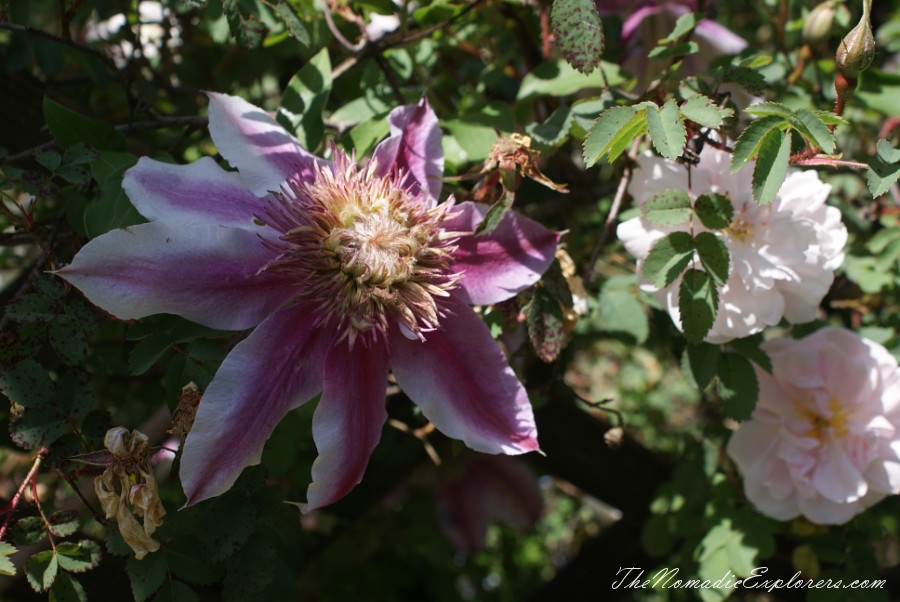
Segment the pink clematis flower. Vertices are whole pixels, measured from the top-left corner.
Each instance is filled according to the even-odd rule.
[[[756,368],[760,386],[759,399],[751,419],[743,423],[730,439],[727,451],[743,474],[746,496],[762,514],[781,520],[788,520],[801,515],[818,524],[842,524],[890,494],[900,493],[900,369],[897,362],[883,346],[861,338],[850,330],[828,327],[800,340],[774,339],[761,345],[772,360],[772,375]]]
[[[487,208],[471,203],[438,203],[443,165],[440,128],[426,100],[396,109],[389,115],[390,136],[378,145],[371,160],[360,167],[335,147],[331,163],[313,156],[262,110],[236,97],[210,93],[209,130],[218,150],[239,171],[227,172],[208,157],[183,167],[143,158],[125,176],[123,188],[149,223],[109,232],[88,243],[59,275],[81,289],[90,300],[119,318],[134,319],[157,313],[172,313],[217,329],[256,329],[231,351],[205,392],[182,455],[181,478],[190,505],[228,490],[246,466],[259,463],[264,443],[283,415],[322,393],[313,417],[313,436],[319,454],[313,465],[306,509],[322,507],[342,497],[360,481],[386,418],[384,400],[389,368],[401,386],[439,430],[481,452],[518,454],[538,449],[533,414],[525,390],[470,304],[493,304],[534,284],[553,259],[559,235],[524,217],[509,213],[489,235],[472,234]]]

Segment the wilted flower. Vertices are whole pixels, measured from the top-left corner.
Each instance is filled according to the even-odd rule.
[[[835,270],[843,261],[843,249],[848,233],[841,221],[839,210],[824,204],[831,187],[822,182],[815,172],[790,169],[776,198],[770,205],[758,206],[751,194],[752,165],[733,175],[730,171],[730,154],[707,145],[700,155],[700,164],[692,169],[691,189],[695,197],[704,193],[718,193],[729,198],[734,209],[734,219],[728,228],[716,232],[730,252],[730,273],[720,292],[718,315],[705,340],[716,344],[758,333],[768,326],[776,326],[783,317],[794,324],[812,320],[820,303],[832,284]],[[685,166],[647,152],[638,158],[638,169],[629,189],[637,204],[642,204],[655,194],[671,188],[689,189]],[[654,242],[673,231],[693,231],[695,235],[707,229],[696,220],[675,228],[654,227],[639,216],[619,225],[617,233],[628,251],[638,259],[638,273]],[[681,325],[678,303],[679,278],[661,291],[646,282],[641,288],[654,293],[667,309],[677,325]]]
[[[782,521],[802,515],[816,524],[842,524],[888,495],[900,492],[900,372],[896,359],[881,345],[861,338],[851,331],[828,327],[800,340],[776,339],[765,342],[762,346],[772,360],[772,375],[758,368],[756,372],[760,385],[759,399],[751,419],[742,424],[730,439],[727,450],[743,474],[746,496],[761,513]]]
[[[526,393],[482,321],[468,305],[498,303],[535,283],[553,258],[559,235],[511,212],[488,235],[473,235],[487,208],[473,203],[437,203],[444,164],[437,118],[425,101],[396,109],[389,115],[390,136],[376,147],[372,160],[360,167],[335,147],[331,163],[314,157],[262,110],[236,97],[210,93],[210,133],[219,150],[238,171],[225,171],[209,157],[183,167],[143,158],[126,173],[123,185],[134,205],[151,222],[105,234],[86,245],[60,275],[81,289],[91,300],[123,320],[162,312],[173,313],[217,329],[256,329],[230,353],[205,391],[182,455],[181,477],[190,505],[228,490],[244,467],[259,462],[264,443],[282,416],[322,392],[313,419],[313,437],[318,449],[307,500],[310,510],[338,500],[360,481],[386,418],[384,402],[389,366],[401,386],[439,430],[481,452],[518,454],[538,449],[532,411]]]
[[[107,466],[104,472],[95,479],[95,490],[107,519],[115,518],[124,541],[134,552],[138,560],[159,548],[159,543],[150,537],[163,522],[162,518],[166,513],[158,495],[156,480],[150,467],[149,439],[142,433],[136,430],[130,432],[120,426],[107,431],[104,440],[104,444],[109,453]],[[136,520],[135,515],[143,518],[142,524]]]

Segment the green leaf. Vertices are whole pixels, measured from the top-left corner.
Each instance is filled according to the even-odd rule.
[[[497,139],[497,131],[494,127],[472,122],[467,119],[451,119],[442,121],[441,125],[445,127],[455,139],[465,153],[468,161],[480,161],[486,158],[489,154],[493,145]]]
[[[584,144],[584,159],[587,166],[592,166],[604,156],[608,154],[608,160],[611,164],[632,142],[636,138],[646,133],[647,129],[647,108],[645,104],[634,106],[626,106],[612,107],[602,112],[588,132]]]
[[[18,552],[16,547],[9,543],[0,541],[0,574],[10,576],[14,576],[16,573],[16,567],[8,557]]]
[[[604,330],[611,332],[622,332],[633,337],[637,345],[644,344],[649,334],[649,321],[643,306],[632,293],[626,290],[604,287],[599,295],[599,319]]]
[[[777,102],[764,102],[760,103],[754,104],[745,109],[745,112],[760,117],[770,115],[777,115],[787,118],[793,115],[794,111],[785,105]]]
[[[84,540],[77,543],[69,542],[58,543],[56,549],[60,568],[71,573],[81,573],[97,567],[99,563],[101,555],[100,547],[96,542],[89,540]]]
[[[85,117],[45,97],[43,101],[43,113],[45,121],[59,146],[64,149],[78,143],[86,143],[99,150],[124,150],[126,146],[126,141],[123,135],[109,124]]]
[[[198,531],[198,541],[200,545],[201,554],[204,559],[211,562],[218,562],[232,555],[245,544],[254,531],[257,523],[257,510],[255,506],[248,504],[245,497],[236,494],[223,498],[217,498],[200,519]]]
[[[776,197],[785,179],[789,163],[791,147],[791,137],[789,133],[773,128],[760,143],[759,154],[752,176],[752,183],[753,195],[759,205],[764,205],[771,203]]]
[[[562,309],[559,301],[543,286],[534,288],[530,301],[524,309],[528,334],[536,353],[541,360],[549,363],[557,359],[562,349],[564,334],[563,325],[564,321]]]
[[[266,33],[266,27],[252,14],[246,20],[240,13],[238,0],[222,0],[222,5],[231,34],[238,42],[242,46],[246,48],[251,49],[258,47],[261,43]]]
[[[52,513],[48,519],[47,527],[52,535],[56,537],[67,537],[75,533],[80,525],[80,521],[78,516],[78,512],[74,510],[63,510]]]
[[[171,337],[168,332],[157,332],[139,341],[132,350],[129,359],[129,367],[133,375],[141,375],[148,371],[156,362],[169,348],[172,343]]]
[[[773,368],[770,358],[767,353],[760,348],[760,344],[762,341],[762,335],[756,335],[740,339],[736,339],[729,342],[730,346],[741,355],[749,359],[759,367],[770,374]]]
[[[681,156],[686,138],[686,130],[674,99],[670,99],[661,107],[652,106],[647,108],[646,115],[647,126],[653,146],[662,156],[674,160]]]
[[[28,516],[20,519],[11,526],[9,533],[11,542],[15,545],[22,547],[33,545],[43,540],[47,535],[43,519],[39,516]]]
[[[560,105],[542,124],[529,124],[526,128],[527,134],[537,142],[549,146],[555,146],[562,143],[568,135],[571,127],[574,121],[574,115],[571,109],[564,105]]]
[[[33,555],[26,561],[24,569],[29,583],[34,591],[39,593],[48,590],[52,585],[57,575],[59,566],[57,556],[53,550],[44,550]]]
[[[806,109],[799,109],[790,119],[790,124],[807,140],[814,145],[819,147],[825,154],[832,154],[835,150],[835,145],[834,136],[832,132],[823,120],[815,113]]]
[[[702,126],[715,129],[720,127],[726,119],[733,115],[733,110],[729,108],[721,108],[710,98],[701,94],[696,94],[683,103],[679,108],[682,117]]]
[[[224,570],[221,564],[214,564],[203,561],[199,551],[199,545],[195,538],[187,537],[180,537],[170,543],[167,549],[168,565],[173,575],[191,584],[198,585],[210,585],[222,580]]]
[[[721,230],[729,227],[734,218],[734,209],[730,200],[727,196],[716,193],[704,193],[699,196],[694,205],[694,212],[705,227],[711,230]]]
[[[650,197],[640,208],[641,216],[651,225],[666,227],[676,227],[689,222],[692,214],[691,198],[686,191],[679,189],[667,189]]]
[[[785,125],[785,119],[776,115],[768,115],[754,121],[749,124],[741,134],[735,144],[731,162],[731,172],[736,174],[743,166],[757,155],[764,138],[774,129]]]
[[[679,308],[683,333],[689,344],[698,344],[702,341],[713,325],[718,308],[718,292],[713,281],[707,273],[696,269],[690,269],[684,273],[679,289]]]
[[[62,164],[62,157],[58,152],[52,151],[40,151],[35,153],[34,157],[37,162],[48,169],[49,171],[53,172]]]
[[[27,409],[41,409],[49,407],[55,398],[55,387],[47,371],[36,361],[32,359],[28,359],[14,366],[8,367],[0,366],[0,393],[2,393],[13,402]]]
[[[687,232],[673,232],[655,242],[643,264],[642,273],[645,279],[659,289],[665,288],[677,279],[694,257],[695,248],[693,238]]]
[[[167,574],[168,566],[167,555],[162,553],[152,553],[139,560],[132,556],[126,564],[126,568],[135,602],[142,602],[148,598],[162,586]]]
[[[593,0],[554,0],[551,15],[551,26],[557,47],[561,50],[569,64],[580,72],[588,74],[600,65],[604,47],[604,32],[599,12]]]
[[[701,13],[686,13],[678,17],[672,31],[667,37],[659,42],[664,43],[676,42],[681,38],[691,32],[704,17]]]
[[[86,335],[79,322],[66,314],[60,315],[48,325],[48,337],[51,345],[63,362],[69,365],[75,365],[81,363],[86,358],[88,351],[88,343]]]
[[[499,225],[507,211],[511,208],[515,198],[515,191],[508,186],[504,186],[503,193],[500,199],[490,206],[485,215],[479,223],[475,231],[476,235],[487,233],[492,231]],[[502,175],[504,180],[516,177],[508,172]]]
[[[699,389],[705,389],[711,382],[717,371],[720,348],[719,346],[703,342],[693,345],[689,345],[685,348],[684,352],[682,365],[691,376]]]
[[[275,548],[270,538],[264,534],[257,533],[249,540],[247,544],[226,562],[226,574],[223,582],[224,602],[253,602],[261,599],[260,593],[275,579],[275,570],[277,566],[277,557]]]
[[[880,139],[877,141],[876,148],[877,156],[887,163],[896,163],[900,162],[900,149],[894,149],[890,143],[885,139]]]
[[[276,115],[276,120],[290,132],[295,134],[303,147],[311,151],[315,150],[322,141],[324,134],[323,112],[332,87],[330,59],[327,48],[323,48],[306,63],[291,79],[285,91]]]
[[[129,153],[108,152],[104,151],[91,165],[91,171],[100,188],[99,195],[88,204],[84,214],[85,232],[92,238],[111,230],[138,224],[146,221],[130,202],[122,187],[122,180],[125,171],[137,163],[137,158]]]
[[[759,391],[759,384],[754,370],[749,360],[745,357],[736,353],[722,353],[719,363],[717,391],[725,413],[731,418],[738,421],[742,421],[750,418],[757,402]]]
[[[375,144],[383,138],[389,131],[389,125],[382,115],[374,118],[360,122],[350,130],[349,136],[356,151],[358,156],[366,154],[374,148]]]
[[[154,598],[152,602],[199,602],[199,598],[192,588],[180,581],[171,580],[164,584],[163,586]]]
[[[49,594],[49,602],[89,602],[86,593],[78,580],[73,576],[65,572],[60,572],[54,581]]]
[[[49,446],[68,430],[68,424],[65,417],[55,408],[42,408],[26,409],[21,416],[10,422],[9,430],[11,439],[18,445],[25,449],[36,449]]]
[[[546,95],[558,97],[567,97],[578,92],[590,89],[599,90],[614,86],[621,85],[626,80],[621,70],[617,65],[610,63],[601,63],[602,70],[597,70],[587,75],[579,72],[562,59],[543,63],[525,76],[522,80],[516,100],[520,102],[535,96]]]
[[[306,28],[295,12],[289,1],[280,2],[275,5],[275,11],[283,20],[291,36],[297,40],[302,45],[306,47],[310,47],[310,39]]]
[[[694,243],[701,263],[717,286],[722,287],[728,278],[730,263],[730,258],[728,249],[722,240],[717,236],[710,232],[701,232],[695,238]]]
[[[900,176],[900,150],[895,150],[887,140],[879,139],[876,146],[877,154],[869,162],[869,168],[867,172],[867,183],[869,190],[873,197],[877,197],[887,193]]]
[[[744,65],[735,66],[729,65],[715,71],[713,75],[723,83],[732,82],[744,88],[754,95],[760,95],[765,91],[766,81],[762,74],[754,68]]]
[[[65,289],[62,283],[57,279],[40,279],[35,282],[32,290],[10,301],[6,308],[6,315],[9,319],[29,323],[44,323],[53,320],[56,316],[60,309],[60,302],[65,298]]]

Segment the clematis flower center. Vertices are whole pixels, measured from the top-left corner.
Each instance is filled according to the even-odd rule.
[[[462,275],[451,271],[457,233],[444,231],[443,222],[452,215],[450,202],[432,208],[403,185],[403,175],[378,175],[374,161],[361,169],[343,153],[336,149],[332,166],[318,166],[313,181],[291,177],[261,220],[281,233],[278,239],[267,241],[279,254],[262,270],[287,272],[297,279],[298,292],[294,300],[314,304],[319,324],[334,323],[351,345],[360,337],[367,341],[383,335],[394,325],[408,338],[424,339],[424,333],[437,328],[441,311],[437,302],[456,286]]]

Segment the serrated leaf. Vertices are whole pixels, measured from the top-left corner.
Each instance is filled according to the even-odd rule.
[[[82,142],[78,142],[68,147],[65,151],[63,159],[63,164],[72,166],[88,164],[94,160],[99,156],[99,152],[89,145]]]
[[[45,323],[54,319],[60,310],[59,306],[65,295],[65,288],[55,280],[41,279],[36,282],[32,290],[11,301],[6,307],[6,317],[19,322],[32,323]]]
[[[643,264],[642,273],[645,279],[659,289],[665,288],[677,279],[694,257],[695,249],[693,239],[687,232],[673,232],[655,242]]]
[[[599,297],[599,318],[604,329],[610,332],[621,332],[631,335],[635,340],[635,344],[640,345],[645,342],[649,334],[649,321],[643,306],[630,292],[624,290],[603,288]]]
[[[711,230],[721,230],[729,227],[734,218],[734,209],[733,205],[728,197],[724,195],[716,193],[704,193],[699,196],[694,205],[694,212],[705,227]]]
[[[737,339],[730,341],[729,345],[742,356],[746,357],[766,372],[771,373],[773,368],[770,357],[759,346],[762,341],[762,335],[754,335],[754,336]]]
[[[654,148],[664,157],[674,160],[681,156],[686,138],[686,130],[676,103],[674,99],[670,99],[661,107],[648,107],[646,112],[647,128]]]
[[[636,137],[641,136],[647,131],[646,113],[646,105],[624,107],[612,107],[602,112],[588,132],[584,144],[584,159],[587,166],[592,166],[604,156],[608,154],[608,160],[611,164],[632,142]]]
[[[832,154],[835,150],[835,145],[834,136],[832,132],[823,120],[815,113],[806,109],[799,109],[790,119],[791,125],[807,140],[814,145],[818,147],[826,154]]]
[[[323,48],[306,63],[291,79],[286,88],[276,115],[276,120],[291,133],[295,134],[303,147],[312,150],[318,147],[324,135],[323,112],[331,90],[331,65],[327,48]]]
[[[46,97],[43,101],[43,112],[44,118],[53,136],[61,148],[65,149],[72,145],[80,143],[88,144],[99,150],[124,150],[126,146],[126,141],[124,136],[109,124],[85,117]]]
[[[62,157],[58,152],[52,151],[39,151],[34,154],[34,157],[37,162],[52,172],[56,170],[62,164]]]
[[[562,309],[558,300],[543,287],[536,287],[533,292],[531,300],[524,309],[527,330],[535,352],[541,360],[549,363],[555,360],[561,351],[564,335],[563,325],[564,321]]]
[[[704,16],[700,13],[694,13],[690,12],[682,15],[677,18],[675,25],[671,33],[664,39],[659,43],[675,42],[693,30]]]
[[[190,586],[180,581],[171,580],[165,583],[154,598],[152,602],[198,602],[199,598]]]
[[[9,532],[10,541],[16,545],[23,547],[35,544],[43,540],[47,534],[43,519],[39,516],[28,516],[20,519],[13,523]]]
[[[877,156],[887,163],[895,163],[900,162],[900,149],[894,149],[888,141],[884,139],[879,139],[876,144],[876,148]]]
[[[785,124],[785,119],[777,115],[769,115],[760,118],[750,123],[741,134],[735,144],[731,162],[731,172],[735,173],[758,154],[760,146],[768,134],[775,128],[779,128]]]
[[[92,178],[90,172],[86,167],[77,165],[62,165],[56,172],[56,174],[72,184],[86,184],[90,182]]]
[[[738,66],[729,65],[716,71],[717,78],[723,82],[733,82],[746,89],[752,94],[759,95],[765,90],[765,78],[754,68],[742,65]]]
[[[689,222],[692,214],[691,198],[686,191],[679,189],[667,189],[650,197],[640,207],[641,216],[651,225],[666,227],[675,227]]]
[[[789,133],[776,129],[772,129],[759,144],[759,153],[752,177],[752,186],[753,196],[759,205],[765,205],[771,203],[775,198],[785,179],[789,164],[791,148],[791,137]]]
[[[512,206],[515,199],[515,190],[510,186],[504,183],[502,195],[494,204],[490,206],[482,219],[477,226],[474,235],[480,235],[490,232],[498,226],[507,212]],[[501,179],[504,181],[515,177],[515,174],[508,171],[501,171]]]
[[[224,498],[218,498],[205,514],[201,517],[198,540],[202,556],[207,561],[218,562],[232,555],[246,543],[255,529],[257,517],[257,510],[255,506],[248,504],[242,496],[234,495]]]
[[[528,135],[537,142],[549,146],[555,146],[562,143],[568,135],[571,127],[574,121],[574,115],[572,111],[569,107],[563,105],[558,107],[542,124],[530,124],[525,128]]]
[[[679,108],[680,113],[684,118],[702,126],[715,129],[720,127],[726,119],[733,115],[733,111],[728,108],[721,108],[711,99],[701,94],[696,94],[683,103]]]
[[[156,362],[169,348],[172,343],[171,337],[168,332],[157,332],[139,341],[132,350],[129,356],[129,367],[132,375],[141,375],[148,371]]]
[[[148,598],[161,587],[166,577],[168,568],[167,555],[162,553],[152,553],[139,560],[131,556],[126,565],[126,569],[131,585],[132,592],[136,602],[142,602]]]
[[[16,547],[9,543],[0,541],[0,574],[10,576],[14,576],[16,573],[16,567],[8,557],[18,552]]]
[[[69,542],[64,542],[57,544],[56,549],[60,568],[71,573],[81,573],[97,567],[100,561],[101,555],[100,547],[96,542],[89,540],[84,540],[77,543]]]
[[[793,115],[794,111],[785,105],[777,102],[763,102],[754,104],[746,108],[744,112],[760,117],[770,115],[777,115],[787,118]]]
[[[68,424],[65,417],[61,415],[57,409],[52,407],[45,408],[33,408],[24,410],[21,416],[10,422],[9,429],[11,439],[18,445],[24,449],[37,449],[49,446],[68,430]]]
[[[730,263],[730,257],[728,249],[722,240],[714,234],[710,232],[701,232],[695,238],[694,243],[701,263],[716,285],[720,287],[723,287],[728,278]]]
[[[722,353],[719,363],[717,391],[725,413],[731,418],[738,421],[742,421],[750,418],[755,407],[759,392],[759,384],[751,363],[746,357],[735,353]]]
[[[122,187],[122,181],[125,171],[137,163],[137,157],[128,153],[104,152],[91,164],[91,171],[100,188],[99,193],[87,206],[84,213],[84,226],[86,232],[91,239],[111,230],[141,223],[146,221],[132,205]]]
[[[895,150],[885,139],[879,139],[876,146],[877,154],[869,162],[869,168],[867,172],[867,187],[874,198],[887,193],[900,176],[900,150]]]
[[[27,409],[40,409],[49,407],[55,398],[55,387],[47,371],[36,361],[32,359],[27,359],[14,366],[8,367],[0,366],[0,392],[13,402]]]
[[[52,585],[57,575],[59,566],[56,554],[53,550],[44,550],[33,555],[26,561],[24,569],[28,581],[34,591],[39,593],[48,590]]]
[[[270,538],[263,534],[257,533],[245,546],[226,562],[226,574],[223,582],[224,602],[249,602],[260,599],[259,593],[275,578],[275,569],[277,565],[277,557],[275,548]]]
[[[683,275],[679,289],[679,309],[684,336],[690,344],[697,344],[703,341],[713,324],[718,310],[718,292],[713,281],[707,273],[696,269],[689,269]]]
[[[49,597],[49,602],[89,602],[86,593],[78,580],[73,576],[65,572],[61,572],[57,576],[50,590]]]
[[[310,38],[306,28],[295,12],[290,2],[280,2],[274,7],[276,12],[283,20],[291,36],[297,40],[302,45],[306,47],[310,47]]]
[[[80,521],[78,516],[78,512],[73,510],[63,510],[52,513],[48,519],[47,525],[51,534],[56,537],[67,537],[75,533],[80,525]]]
[[[252,13],[246,20],[240,12],[238,0],[222,0],[222,6],[231,34],[238,42],[242,46],[248,49],[252,49],[258,47],[261,43],[266,33],[266,28]]]
[[[173,575],[191,584],[198,585],[209,585],[221,581],[224,571],[222,565],[205,562],[200,558],[199,545],[194,538],[181,537],[172,541],[166,550],[169,563],[169,569]]]
[[[716,375],[720,350],[719,346],[703,342],[693,345],[689,345],[685,348],[683,358],[683,365],[689,371],[691,376],[699,389],[705,389]]]
[[[60,315],[48,325],[48,339],[51,345],[62,361],[69,365],[79,364],[86,358],[88,351],[88,344],[86,335],[79,322],[65,314]]]
[[[604,47],[604,32],[599,12],[593,0],[554,0],[551,15],[551,28],[557,45],[570,65],[580,72],[588,74],[600,65]]]

